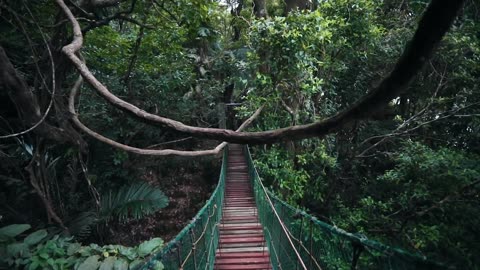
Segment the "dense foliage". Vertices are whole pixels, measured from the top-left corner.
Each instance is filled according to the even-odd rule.
[[[97,78],[108,86],[114,94],[147,111],[200,127],[234,127],[261,106],[266,106],[249,131],[258,131],[309,123],[325,118],[347,107],[374,87],[389,72],[412,34],[428,1],[364,0],[304,1],[123,0],[110,5],[100,5],[101,0],[65,1],[81,23],[86,40],[81,55]],[[408,90],[367,121],[356,121],[325,137],[253,147],[257,168],[266,184],[283,199],[338,227],[433,258],[459,269],[479,269],[480,209],[480,15],[478,2],[471,0],[466,5],[434,55],[410,85]],[[60,51],[71,39],[71,27],[53,1],[0,1],[0,44],[31,96],[32,111],[0,82],[0,136],[24,130],[34,125],[26,113],[31,111],[46,112],[52,96],[52,108],[45,120],[45,130],[66,132],[67,136],[44,135],[40,129],[0,140],[0,225],[31,223],[37,231],[26,238],[19,238],[26,229],[1,240],[3,251],[8,244],[27,251],[11,250],[5,263],[41,268],[63,269],[90,261],[102,269],[100,261],[132,263],[160,246],[159,239],[145,254],[140,247],[127,248],[116,244],[115,234],[135,220],[150,217],[173,200],[173,216],[181,212],[180,200],[197,199],[200,206],[216,180],[216,158],[161,158],[137,156],[108,146],[82,133],[72,125],[66,99],[78,73]],[[117,142],[149,149],[176,148],[186,150],[211,148],[216,142],[189,137],[181,133],[143,123],[112,107],[94,93],[89,85],[84,85],[78,99],[78,116],[91,129]],[[180,191],[180,183],[201,178],[208,180],[189,188],[205,193],[199,196]],[[149,227],[161,228],[168,220],[146,219]],[[153,230],[155,234],[140,240],[173,234],[165,230]],[[89,252],[72,251],[72,246]],[[176,224],[174,234],[183,226]],[[42,238],[33,244],[31,238]]]
[[[96,244],[91,244],[83,247],[80,243],[72,241],[72,237],[62,237],[58,235],[50,236],[46,230],[41,230],[35,231],[29,234],[23,239],[18,239],[19,235],[30,229],[30,225],[24,224],[13,224],[0,229],[0,249],[2,256],[0,260],[0,265],[1,269],[7,269],[12,267],[31,270],[40,269],[55,269],[102,270],[113,269],[124,270],[133,269],[142,264],[145,258],[162,247],[163,242],[160,238],[156,238],[146,241],[135,247],[127,247],[119,245],[108,245],[101,247]],[[164,269],[160,262],[155,267],[159,270]]]

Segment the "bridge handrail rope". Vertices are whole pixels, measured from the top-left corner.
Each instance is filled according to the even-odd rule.
[[[303,250],[305,250],[310,257],[310,259],[314,262],[316,267],[321,270],[322,269],[320,265],[316,259],[311,253],[307,247],[306,248],[302,241],[298,239],[289,231],[287,232],[289,233],[291,238],[296,241]]]
[[[228,148],[224,148],[221,170],[218,183],[210,198],[192,220],[174,239],[169,242],[156,254],[149,258],[143,266],[138,269],[145,270],[158,269],[159,263],[163,264],[165,270],[183,269],[202,270],[208,270],[213,269],[219,234],[218,223],[219,225],[222,215],[222,208],[224,197],[224,189],[227,170],[228,152]],[[195,237],[195,232],[199,232],[199,236]]]
[[[189,259],[192,254],[194,254],[195,250],[196,250],[196,246],[205,235],[205,233],[207,230],[207,226],[204,226],[204,228],[201,234],[193,243],[192,248],[187,255],[183,261],[181,265],[182,270]],[[208,215],[207,224],[208,224],[211,218],[215,213],[218,205],[214,204],[212,213]],[[213,228],[215,229],[218,225],[218,223],[215,223]],[[193,230],[190,230],[191,234],[193,234]],[[213,235],[213,231],[212,234],[210,235]]]
[[[385,263],[390,266],[384,268],[382,267],[378,269],[443,269],[445,266],[436,262],[430,261],[424,256],[417,255],[398,248],[391,247],[375,241],[371,240],[364,236],[350,233],[338,228],[325,223],[310,215],[305,212],[295,208],[279,198],[269,190],[267,190],[273,201],[277,202],[282,206],[302,216],[302,218],[306,218],[314,225],[318,228],[329,231],[333,234],[337,235],[351,242],[354,246],[359,245],[359,252],[368,251],[371,253],[379,252],[380,260],[389,260],[390,257],[397,263],[387,262]],[[317,259],[312,255],[310,255],[315,264],[318,265]],[[303,242],[297,239],[296,242],[303,246]],[[384,264],[384,262],[378,262],[378,264]],[[403,267],[398,265],[410,265]],[[403,262],[399,263],[399,258]],[[302,248],[308,251],[306,247]],[[417,265],[414,267],[411,265]]]
[[[282,230],[285,235],[299,262],[304,270],[308,270],[303,260],[295,246],[290,236],[290,233],[280,217],[273,204],[265,187],[262,182],[262,181],[259,180],[259,176],[255,166],[253,166],[254,174],[254,176],[252,180],[251,176],[251,180],[255,181],[253,182],[259,185],[265,196],[265,197],[269,204],[276,218],[280,225]],[[251,157],[248,146],[244,147],[246,148],[245,154],[247,157],[247,162],[248,166],[252,166],[249,162],[251,159]]]
[[[245,147],[244,153],[258,211],[258,215],[263,228],[272,267],[279,270],[348,269],[352,270],[359,269],[440,269],[446,266],[429,260],[425,257],[400,249],[391,247],[368,239],[363,235],[349,233],[335,226],[330,225],[319,220],[302,210],[295,208],[282,200],[264,186],[254,165],[249,149]],[[165,270],[210,270],[214,268],[215,256],[219,241],[219,226],[222,215],[228,159],[228,148],[225,148],[218,185],[207,202],[189,224],[159,252],[151,257],[140,269],[147,270],[160,269],[160,261],[163,265]]]
[[[369,239],[362,235],[349,233],[339,228],[323,222],[301,210],[293,207],[279,198],[272,192],[265,188],[254,165],[249,149],[246,147],[245,154],[249,168],[252,185],[257,185],[267,194],[264,199],[268,201],[268,205],[274,209],[281,209],[274,211],[275,216],[281,220],[282,227],[285,227],[285,231],[289,236],[289,247],[294,241],[297,245],[296,254],[300,253],[301,262],[297,256],[302,269],[424,269],[444,269],[445,265],[429,260],[425,257],[397,248],[391,247]],[[269,225],[274,217],[266,218],[260,215],[260,219],[264,228],[270,233]],[[288,262],[288,256],[282,256],[283,262],[278,264],[287,264],[286,269],[299,269],[299,264],[295,267],[293,262]],[[257,198],[257,193],[255,192],[259,213],[263,211],[261,198]],[[271,256],[272,265],[276,270],[274,260],[278,259]],[[309,227],[309,234],[301,235]],[[304,267],[306,261],[310,262],[307,268]],[[309,241],[309,249],[304,245]],[[281,246],[282,242],[277,240],[277,244]]]
[[[273,249],[269,251],[270,253],[271,254],[272,254],[272,250],[274,255],[276,260],[279,261],[280,261],[280,259],[277,251],[274,245],[272,244],[270,245],[272,248]],[[272,239],[272,236],[270,230],[268,228],[264,228],[264,231],[268,233],[269,239]]]

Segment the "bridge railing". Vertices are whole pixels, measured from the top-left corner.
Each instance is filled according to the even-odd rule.
[[[270,198],[269,193],[260,180],[250,155],[248,147],[246,147],[244,152],[246,157],[249,175],[249,178],[251,182],[258,211],[258,215],[264,231],[264,235],[269,252],[273,269],[300,269],[305,270],[309,269],[305,264],[301,254],[296,246],[288,227],[284,223],[282,220],[282,213],[277,210],[274,203]]]
[[[162,264],[165,270],[189,269],[190,270],[210,270],[214,268],[215,253],[218,245],[219,233],[219,226],[222,215],[222,208],[224,197],[225,184],[227,169],[228,148],[225,148],[224,151],[219,181],[216,188],[207,202],[188,225],[172,240],[156,254],[150,258],[146,264],[139,269],[145,270],[153,270],[160,269]]]
[[[248,148],[246,147],[245,154],[253,187],[260,220],[263,226],[272,264],[273,269],[293,270],[306,269],[310,270],[319,269],[323,270],[384,269],[442,269],[442,266],[423,257],[400,249],[387,246],[375,241],[370,240],[361,235],[349,233],[339,228],[329,225],[302,211],[293,207],[280,199],[271,192],[265,189],[256,170]]]

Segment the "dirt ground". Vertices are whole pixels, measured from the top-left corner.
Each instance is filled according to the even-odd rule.
[[[154,237],[160,237],[166,242],[174,238],[193,218],[209,198],[217,183],[220,170],[219,162],[213,159],[208,165],[202,164],[198,165],[193,168],[180,168],[168,171],[168,176],[160,176],[160,172],[150,171],[147,182],[156,183],[169,198],[169,205],[155,213],[142,219],[129,221],[118,225],[110,231],[110,241],[107,242],[129,246],[137,245],[143,241],[148,240]]]

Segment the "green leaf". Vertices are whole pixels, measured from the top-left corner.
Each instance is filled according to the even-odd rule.
[[[153,264],[153,265],[152,269],[155,270],[163,270],[165,269],[163,263],[159,261],[155,261]]]
[[[48,235],[47,231],[42,229],[34,232],[29,235],[24,239],[24,243],[28,245],[34,245],[41,241],[42,240]]]
[[[78,252],[81,256],[85,257],[93,255],[95,253],[93,249],[89,246],[82,246],[75,252]]]
[[[93,255],[93,256],[88,257],[83,263],[79,265],[78,270],[97,270],[100,265],[99,258],[101,257],[97,255]]]
[[[67,259],[65,258],[57,258],[55,261],[55,265],[57,266],[61,266],[63,270],[63,267],[69,263]]]
[[[134,261],[130,263],[129,268],[129,270],[133,270],[135,269],[142,264],[143,261],[139,259],[138,259],[134,260]]]
[[[48,253],[40,253],[39,256],[40,257],[44,259],[48,259],[49,257]]]
[[[69,223],[68,228],[70,234],[78,238],[84,238],[90,235],[92,229],[95,224],[99,222],[97,215],[97,213],[93,211],[87,211],[81,213],[77,216]]]
[[[153,238],[153,239],[146,241],[142,243],[138,246],[138,255],[141,257],[145,257],[145,256],[150,254],[154,250],[162,246],[163,242],[164,241],[160,238]]]
[[[109,257],[105,259],[100,266],[99,270],[111,270],[113,269],[116,258],[114,257]]]
[[[15,260],[15,264],[16,266],[25,265],[28,263],[28,260],[20,258],[18,258]]]
[[[48,258],[47,260],[47,264],[53,267],[54,267],[55,261],[53,258]]]
[[[119,253],[124,256],[131,260],[135,259],[137,257],[137,253],[136,253],[134,248],[120,246],[118,249]]]
[[[31,226],[27,224],[14,224],[10,225],[0,228],[0,240],[4,238],[12,238],[22,233],[31,228]]]
[[[81,249],[81,244],[77,243],[73,243],[69,245],[67,249],[67,255],[70,256],[77,252],[77,251]]]
[[[113,266],[113,270],[128,270],[128,262],[125,260],[120,258],[115,261]]]
[[[100,211],[100,217],[107,220],[114,217],[120,220],[123,220],[129,217],[137,219],[141,218],[146,215],[154,212],[168,205],[168,199],[162,191],[157,188],[146,183],[137,183],[130,186],[125,186],[114,192],[111,192],[102,196]]]
[[[38,261],[34,261],[29,265],[28,270],[33,270],[37,269],[38,266],[39,268],[39,263]]]
[[[28,246],[24,243],[12,243],[7,246],[7,255],[18,257],[16,256],[21,256],[28,253],[29,251]]]

